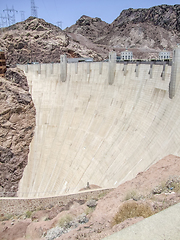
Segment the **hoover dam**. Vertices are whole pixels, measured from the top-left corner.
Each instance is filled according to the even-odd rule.
[[[28,162],[19,185],[18,197],[42,197],[55,196],[66,193],[75,193],[86,187],[87,183],[96,185],[102,188],[116,187],[120,184],[135,177],[138,173],[147,169],[153,164],[167,155],[172,154],[180,156],[180,46],[174,50],[172,66],[166,62],[156,63],[138,63],[128,62],[116,63],[114,53],[110,54],[109,62],[91,62],[67,63],[65,56],[61,56],[61,63],[17,65],[25,72],[36,109],[36,125],[34,137],[30,147]]]

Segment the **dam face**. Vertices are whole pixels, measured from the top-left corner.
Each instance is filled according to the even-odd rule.
[[[178,82],[180,75],[177,71],[177,65],[174,69],[174,76],[172,72],[172,67],[168,65],[121,63],[96,62],[88,63],[70,63],[65,66],[58,64],[44,64],[20,65],[21,69],[25,71],[36,110],[36,125],[34,138],[30,146],[29,160],[19,185],[18,197],[35,197],[52,196],[67,193],[74,193],[85,187],[88,183],[97,185],[103,188],[116,187],[121,183],[133,178],[140,172],[145,170],[151,165],[168,154],[180,155],[180,93]],[[170,98],[169,86],[174,89],[174,80],[172,75],[176,78],[176,93]],[[110,68],[113,64],[113,73],[109,74]]]

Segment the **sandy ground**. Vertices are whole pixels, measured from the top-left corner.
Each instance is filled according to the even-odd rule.
[[[0,240],[6,240],[43,239],[55,239],[59,240],[74,239],[87,239],[99,240],[137,222],[142,220],[143,216],[137,216],[132,218],[128,218],[124,221],[118,224],[113,225],[115,216],[120,208],[122,208],[124,203],[135,203],[148,205],[154,214],[170,206],[180,202],[180,157],[169,155],[150,167],[147,171],[139,173],[133,180],[124,183],[105,196],[102,196],[94,201],[95,205],[88,208],[88,203],[81,204],[74,202],[68,209],[61,206],[55,206],[51,209],[37,211],[32,213],[30,217],[25,214],[21,216],[13,216],[8,220],[4,220],[1,216],[0,229]],[[65,233],[59,235],[54,233],[54,234],[48,235],[48,230],[60,226],[63,228]]]

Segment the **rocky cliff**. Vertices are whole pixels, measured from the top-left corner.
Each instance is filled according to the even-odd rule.
[[[17,68],[8,69],[6,73],[6,78],[0,78],[0,145],[0,196],[15,196],[18,188],[18,183],[21,178],[28,159],[29,147],[31,141],[34,133],[35,121],[35,109],[29,90],[26,77],[21,70]]]

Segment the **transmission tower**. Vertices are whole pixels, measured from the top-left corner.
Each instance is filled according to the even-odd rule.
[[[7,27],[7,17],[2,15],[1,13],[0,17],[1,21],[0,19],[0,28],[2,28]]]
[[[2,11],[7,13],[7,18],[8,24],[9,26],[15,24],[15,13],[19,12],[18,11],[14,9],[13,5],[11,9],[9,9],[6,5],[6,9],[5,9]]]
[[[62,29],[62,21],[58,21],[57,24],[58,27]]]
[[[24,15],[25,11],[20,11],[21,15],[21,21],[24,21],[25,19],[25,13]]]
[[[37,6],[36,8],[34,0],[31,0],[31,15],[34,17],[38,17],[37,10]]]

